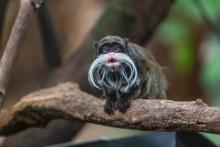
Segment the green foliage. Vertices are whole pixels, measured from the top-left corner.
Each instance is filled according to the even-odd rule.
[[[170,56],[177,71],[178,71],[183,74],[186,74],[193,68],[194,64],[194,59],[195,46],[193,40],[192,33],[186,23],[181,21],[181,20],[170,18],[161,26],[158,32],[158,36],[160,39],[162,41],[171,45],[172,50]]]
[[[216,106],[220,106],[220,38],[212,37],[216,34],[202,34],[203,36],[201,40],[197,40],[194,31],[202,25],[207,25],[202,16],[197,4],[201,3],[204,8],[205,12],[204,13],[210,18],[208,19],[218,27],[220,15],[220,0],[208,0],[204,1],[196,0],[178,0],[175,4],[170,13],[170,16],[164,22],[157,31],[156,36],[163,43],[168,45],[171,49],[170,57],[172,61],[171,62],[174,66],[176,71],[183,75],[189,73],[194,67],[196,60],[195,55],[200,55],[199,58],[200,62],[202,62],[202,70],[200,74],[201,82],[205,92],[209,98],[209,102]],[[209,137],[209,138],[220,145],[220,136],[206,133],[204,134]]]

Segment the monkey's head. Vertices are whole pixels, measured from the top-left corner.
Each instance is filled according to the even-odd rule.
[[[135,83],[137,79],[137,69],[135,63],[132,59],[128,54],[128,41],[126,38],[122,38],[117,36],[106,36],[99,41],[95,43],[96,53],[96,57],[94,61],[92,63],[89,69],[88,76],[89,81],[91,85],[99,89],[108,88],[112,90],[115,90],[126,91],[135,84]]]

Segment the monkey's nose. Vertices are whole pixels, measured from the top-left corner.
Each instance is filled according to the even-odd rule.
[[[117,53],[112,52],[108,53],[108,56],[112,58],[113,58],[117,55],[115,54]]]

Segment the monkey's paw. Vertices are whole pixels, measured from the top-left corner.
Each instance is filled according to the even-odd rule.
[[[117,104],[117,109],[118,107],[119,112],[124,113],[127,111],[130,106],[130,101],[128,100],[119,100]]]
[[[108,102],[106,102],[104,107],[104,111],[108,114],[110,115],[114,114],[114,108],[112,104]]]

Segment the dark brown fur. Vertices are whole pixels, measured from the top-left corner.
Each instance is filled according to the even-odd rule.
[[[140,93],[137,97],[137,98],[154,99],[165,99],[166,97],[167,82],[162,68],[158,63],[153,55],[150,51],[146,49],[144,51],[144,48],[136,44],[132,43],[128,43],[128,51],[130,56],[135,62],[137,66],[140,79],[141,82],[139,87]]]
[[[114,110],[118,110],[123,113],[127,111],[127,110],[130,106],[130,103],[132,99],[142,98],[147,99],[165,99],[166,97],[167,82],[162,68],[158,63],[155,58],[148,49],[144,50],[144,48],[136,44],[129,42],[128,39],[123,38],[116,36],[106,36],[96,43],[95,46],[97,50],[97,58],[99,55],[98,51],[100,48],[101,50],[104,45],[109,44],[116,43],[120,45],[124,51],[124,53],[128,55],[133,61],[135,64],[137,70],[138,76],[138,81],[131,87],[126,91],[122,92],[123,91],[117,90],[117,91],[110,88],[102,87],[103,92],[103,96],[106,100],[105,108],[105,112],[109,114],[113,114]]]

